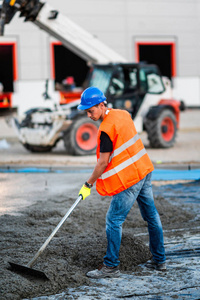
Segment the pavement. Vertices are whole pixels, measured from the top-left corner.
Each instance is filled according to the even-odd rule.
[[[62,167],[73,166],[93,166],[96,162],[96,155],[84,156],[72,156],[66,154],[63,142],[61,140],[58,144],[50,153],[32,153],[26,150],[18,141],[14,129],[9,127],[6,122],[5,117],[1,116],[0,119],[0,165],[3,166],[17,165],[22,166],[58,166]],[[148,142],[147,135],[144,131],[140,136],[150,157],[154,164],[158,167],[165,165],[172,165],[177,164],[179,165],[199,167],[200,165],[200,109],[196,108],[197,109],[188,109],[180,114],[180,128],[178,132],[175,146],[168,149],[151,149]]]

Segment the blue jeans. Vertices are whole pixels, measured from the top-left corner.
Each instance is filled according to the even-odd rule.
[[[104,264],[108,266],[113,267],[119,265],[119,253],[121,241],[122,233],[122,225],[135,201],[137,200],[141,214],[144,220],[148,222],[149,240],[149,244],[150,250],[153,256],[153,260],[158,263],[164,263],[166,259],[165,254],[163,233],[162,226],[159,215],[155,206],[154,201],[152,189],[151,180],[152,172],[143,179],[136,184],[118,194],[114,195],[111,202],[109,209],[106,216],[106,223],[107,245],[107,250],[106,254],[104,258]]]

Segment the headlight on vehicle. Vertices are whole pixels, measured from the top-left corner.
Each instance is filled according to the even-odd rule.
[[[132,104],[131,100],[125,100],[124,105],[125,109],[130,110],[132,108]]]

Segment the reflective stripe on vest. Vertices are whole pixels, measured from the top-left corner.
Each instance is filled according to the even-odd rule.
[[[109,162],[111,162],[112,158],[116,156],[125,150],[132,145],[138,140],[140,139],[138,134],[135,135],[135,136],[121,146],[115,150],[114,151],[110,157]]]
[[[112,176],[113,175],[121,171],[132,164],[139,160],[145,153],[146,155],[146,150],[143,148],[142,150],[137,153],[137,154],[120,164],[113,169],[110,170],[102,174],[100,178],[104,180],[105,179]],[[124,150],[123,148],[122,152]]]
[[[96,186],[97,192],[101,195],[107,195],[111,196],[123,191],[141,180],[154,169],[153,165],[136,130],[132,119],[129,113],[126,111],[116,109],[112,109],[105,117],[103,121],[100,125],[97,140],[97,160],[100,156],[100,144],[101,142],[100,137],[102,131],[108,134],[113,144],[113,151],[111,154],[108,165],[102,175],[97,179]]]

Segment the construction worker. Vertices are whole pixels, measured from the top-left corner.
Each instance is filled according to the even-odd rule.
[[[122,225],[135,201],[137,200],[142,217],[148,224],[150,250],[152,254],[152,260],[146,263],[147,267],[162,271],[166,270],[164,242],[162,226],[159,215],[155,206],[153,196],[151,181],[151,177],[154,167],[135,128],[133,121],[129,113],[125,110],[113,109],[108,109],[106,99],[102,91],[95,87],[89,87],[81,94],[81,102],[78,109],[86,111],[88,117],[95,121],[102,120],[99,129],[97,139],[97,163],[91,175],[83,185],[79,192],[83,199],[90,195],[92,186],[96,181],[96,188],[99,195],[104,195],[113,196],[106,217],[107,252],[104,258],[103,265],[98,269],[88,272],[87,276],[93,278],[118,277],[120,275],[119,266],[119,254],[122,232]]]

